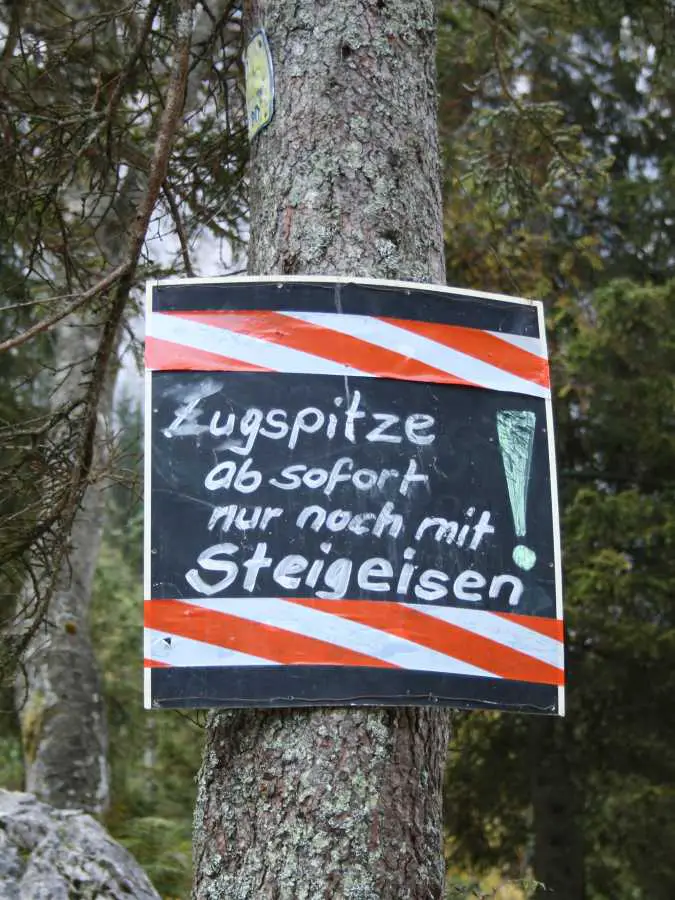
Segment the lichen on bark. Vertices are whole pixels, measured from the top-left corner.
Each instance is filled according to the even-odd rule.
[[[251,166],[251,233],[248,268],[251,274],[326,274],[444,282],[442,218],[436,116],[434,0],[249,0],[244,7],[247,33],[263,26],[270,44],[275,71],[276,109],[272,123],[253,140]],[[434,900],[443,896],[441,780],[449,732],[448,714],[432,708],[358,708],[215,712],[210,718],[195,810],[193,900],[323,900]]]
[[[266,28],[275,67],[276,109],[272,124],[255,139],[252,150],[250,272],[264,274],[330,273],[441,282],[444,278],[438,143],[437,139],[434,11],[432,1],[338,2],[251,2],[247,21]]]
[[[440,794],[442,770],[448,736],[445,714],[421,708],[359,709],[244,711],[214,714],[210,723],[196,806],[195,897],[201,900],[259,898],[306,900],[343,897],[353,900],[441,898],[443,880]]]

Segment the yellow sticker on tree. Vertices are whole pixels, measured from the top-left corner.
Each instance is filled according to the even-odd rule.
[[[252,140],[258,132],[268,125],[272,118],[274,110],[274,80],[272,60],[269,45],[264,31],[258,30],[253,35],[246,48],[244,59],[246,86],[246,97],[249,139]]]

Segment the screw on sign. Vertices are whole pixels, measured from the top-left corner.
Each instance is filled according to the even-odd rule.
[[[541,306],[530,301],[418,284],[353,279],[247,278],[172,280],[151,285],[147,319],[145,656],[147,706],[276,706],[344,704],[429,704],[564,713],[564,682],[560,550],[549,376]]]

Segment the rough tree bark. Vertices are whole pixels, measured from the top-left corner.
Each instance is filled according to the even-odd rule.
[[[274,120],[252,145],[250,273],[311,273],[396,278],[444,283],[444,269],[436,111],[434,3],[428,0],[253,0],[245,8],[247,34],[263,26],[269,38],[274,65],[277,100]],[[441,781],[449,730],[447,714],[433,709],[341,709],[219,712],[210,718],[196,806],[194,900],[341,898],[419,900],[443,896]]]

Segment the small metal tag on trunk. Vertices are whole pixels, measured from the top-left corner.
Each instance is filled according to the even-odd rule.
[[[274,112],[274,77],[272,60],[269,46],[265,32],[261,29],[254,33],[246,48],[244,59],[246,86],[246,97],[249,140],[253,140],[256,134],[269,124]]]

